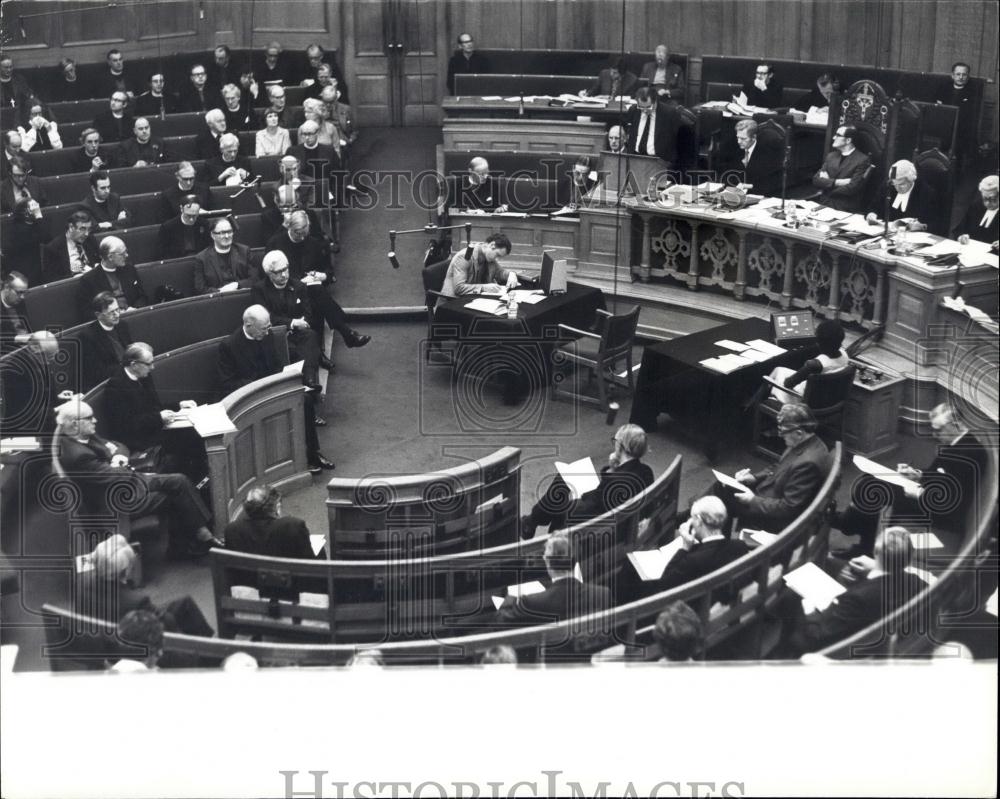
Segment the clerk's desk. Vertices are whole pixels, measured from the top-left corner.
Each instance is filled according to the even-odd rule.
[[[550,105],[550,98],[534,97],[516,98],[486,99],[476,96],[455,96],[442,99],[442,108],[446,118],[472,118],[523,117],[543,119],[567,119],[574,120],[584,116],[605,123],[617,122],[632,105],[632,101],[625,103],[607,100],[603,103],[584,103],[582,97],[579,105]]]

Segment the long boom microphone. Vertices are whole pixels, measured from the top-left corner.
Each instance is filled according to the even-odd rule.
[[[386,255],[394,269],[399,269],[400,265],[395,252],[396,244],[396,236],[397,234],[395,230],[389,230],[390,242],[390,250]]]

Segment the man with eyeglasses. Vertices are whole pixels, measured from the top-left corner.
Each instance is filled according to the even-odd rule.
[[[665,168],[669,168],[677,162],[677,139],[680,120],[676,104],[658,103],[652,89],[643,86],[635,92],[636,105],[627,112],[625,119],[625,127],[628,132],[626,151],[646,156],[656,156],[665,162]]]
[[[90,305],[93,320],[78,333],[80,366],[82,390],[87,391],[94,386],[113,375],[122,363],[126,348],[133,342],[126,326],[120,325],[121,309],[114,295],[109,291],[101,291],[92,297]]]
[[[256,304],[247,308],[243,315],[242,326],[219,344],[218,370],[222,392],[228,394],[253,381],[280,372],[282,367],[275,340],[271,333],[271,317],[266,307]],[[309,469],[310,473],[317,474],[324,469],[335,469],[335,464],[327,459],[320,450],[316,428],[317,419],[314,399],[319,393],[319,385],[307,385],[304,428]],[[281,254],[268,260],[269,253],[265,258],[265,269],[271,267],[270,275],[277,274],[277,282],[287,281],[287,264],[283,264]]]
[[[89,271],[100,262],[99,246],[92,234],[94,220],[86,210],[78,210],[71,214],[67,220],[65,233],[55,238],[42,249],[42,275],[44,282],[59,280]]]
[[[287,105],[287,100],[284,87],[280,85],[270,85],[267,90],[267,106],[257,112],[258,128],[266,128],[266,115],[271,112],[277,114],[279,127],[289,130],[295,129],[305,119],[301,108],[297,109]]]
[[[128,98],[125,92],[116,91],[111,95],[108,108],[102,111],[94,118],[92,127],[100,133],[103,142],[119,142],[129,137],[133,130],[133,115],[127,110]]]
[[[6,213],[12,212],[19,202],[24,201],[37,203],[38,207],[44,207],[47,203],[47,194],[43,184],[31,174],[31,167],[29,162],[21,156],[16,156],[11,160],[9,178],[0,183],[0,210]]]
[[[219,153],[213,157],[206,160],[202,172],[203,181],[210,185],[237,186],[252,180],[254,176],[250,160],[245,156],[239,155],[239,138],[233,133],[223,133],[219,139]]]
[[[182,112],[206,112],[218,105],[220,99],[217,91],[213,93],[207,83],[207,71],[203,64],[197,63],[192,65],[189,72],[189,82],[182,87],[178,97],[178,110]]]
[[[759,64],[755,70],[754,81],[745,82],[742,87],[742,93],[745,97],[744,105],[773,109],[782,106],[783,88],[781,83],[776,80],[770,66],[766,64]]]
[[[250,287],[260,279],[260,270],[251,263],[250,247],[234,242],[234,228],[231,218],[221,218],[216,220],[211,228],[212,244],[197,254],[194,271],[194,288],[199,295],[219,291],[227,292]]]
[[[205,249],[211,241],[207,226],[200,217],[200,206],[196,195],[190,194],[182,200],[181,213],[172,219],[161,224],[158,235],[161,259],[174,259],[196,254]]]
[[[475,42],[473,36],[468,33],[461,33],[457,38],[458,48],[449,60],[447,75],[447,86],[449,94],[455,94],[455,74],[478,74],[491,72],[490,63],[488,59],[475,51]]]
[[[99,267],[90,270],[80,278],[78,298],[82,318],[86,318],[94,297],[101,292],[110,291],[116,299],[122,312],[149,305],[149,300],[139,280],[135,267],[128,262],[128,252],[124,241],[115,236],[108,236],[100,241],[99,250],[101,259]]]
[[[177,100],[173,95],[165,91],[165,78],[162,72],[154,72],[148,76],[149,90],[138,96],[135,102],[135,112],[144,116],[155,116],[159,117],[177,112]]]
[[[137,117],[133,126],[133,136],[119,144],[116,156],[116,166],[120,168],[149,166],[170,161],[170,154],[161,138],[152,136],[151,123],[144,117]]]
[[[52,446],[59,472],[79,487],[84,503],[91,512],[109,514],[108,499],[119,485],[137,500],[129,509],[129,515],[133,518],[166,510],[171,516],[169,554],[176,557],[196,557],[206,554],[210,548],[224,546],[207,527],[212,515],[187,477],[177,473],[138,473],[130,467],[130,452],[124,444],[97,436],[97,421],[91,406],[75,397],[56,409],[57,433]]]
[[[863,211],[864,191],[871,165],[870,158],[856,147],[857,130],[854,126],[842,125],[835,132],[832,143],[833,150],[825,157],[822,167],[813,178],[813,185],[822,190],[818,201],[822,204],[841,211],[856,213]]]
[[[196,170],[189,161],[181,161],[175,172],[176,183],[161,192],[161,219],[172,219],[180,213],[182,203],[187,196],[193,195],[197,198],[200,209],[211,209],[209,186],[197,181]]]

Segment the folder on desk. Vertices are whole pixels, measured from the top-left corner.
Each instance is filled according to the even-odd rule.
[[[627,553],[627,557],[642,581],[652,581],[660,578],[671,561],[683,547],[683,539],[677,536],[669,543],[657,549],[631,552]]]
[[[203,438],[238,431],[228,415],[223,403],[213,403],[215,404],[202,405],[189,410],[189,418],[197,433]]]
[[[501,315],[506,313],[506,305],[502,303],[498,300],[486,297],[478,297],[467,303],[465,307],[473,310],[495,315]]]

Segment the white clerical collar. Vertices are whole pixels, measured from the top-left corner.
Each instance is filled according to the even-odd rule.
[[[220,250],[217,245],[214,248],[217,253],[219,254],[223,254],[224,255],[230,253],[232,250],[232,246],[228,249],[224,250]]]
[[[116,326],[108,326],[104,323],[98,319],[99,326],[106,332],[110,332],[114,330]]]
[[[140,378],[131,371],[128,367],[124,367],[124,371],[127,376],[134,382],[139,382]]]

